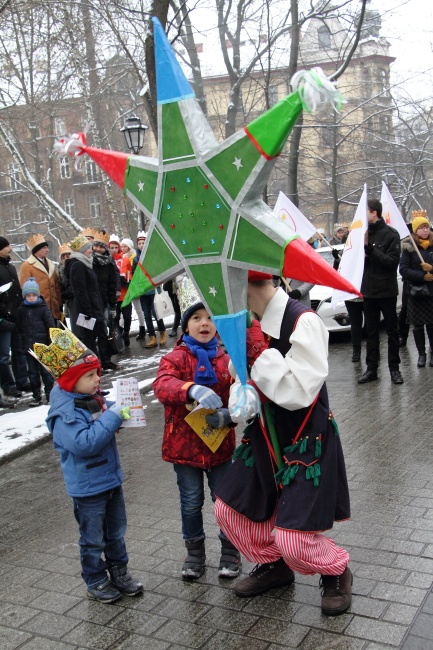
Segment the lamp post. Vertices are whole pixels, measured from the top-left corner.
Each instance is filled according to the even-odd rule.
[[[138,155],[143,146],[145,133],[148,128],[148,126],[142,123],[139,117],[132,115],[125,120],[124,126],[120,129],[125,138],[126,144],[129,150],[136,155]],[[141,230],[145,230],[145,214],[140,209],[140,214]]]

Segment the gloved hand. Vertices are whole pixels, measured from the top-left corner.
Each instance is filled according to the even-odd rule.
[[[339,261],[341,258],[340,254],[338,250],[334,248],[332,248],[331,253],[332,251],[332,255],[335,260]]]
[[[5,319],[0,319],[0,330],[3,331],[14,331],[16,328],[16,324],[12,322]]]
[[[215,428],[222,428],[228,425],[232,420],[228,408],[221,408],[214,412],[216,413],[206,415],[206,423],[211,426]]]
[[[220,397],[211,389],[209,387],[195,384],[189,388],[188,393],[189,398],[196,401],[203,407],[209,409],[218,409],[222,407],[222,401]]]
[[[301,292],[297,289],[291,290],[288,294],[290,298],[298,300],[301,298]]]
[[[110,309],[109,311],[109,315],[112,320],[116,319],[117,313],[116,309]]]
[[[248,363],[251,367],[264,350],[268,348],[268,344],[262,331],[258,320],[252,320],[252,324],[250,328],[247,328],[246,342],[247,350],[247,357]]]
[[[130,407],[122,407],[118,406],[114,403],[109,409],[109,410],[117,415],[123,420],[131,419],[130,418]]]

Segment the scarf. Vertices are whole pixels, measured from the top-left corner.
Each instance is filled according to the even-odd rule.
[[[71,258],[77,259],[85,264],[88,268],[92,269],[93,267],[93,261],[92,257],[89,257],[79,252],[74,252],[71,254]]]
[[[112,258],[111,258],[110,254],[104,253],[102,254],[94,252],[92,254],[94,267],[95,266],[103,266],[107,265],[112,262]]]
[[[42,301],[41,297],[38,297],[38,300],[34,302],[31,303],[24,299],[23,302],[25,305],[36,305],[41,303]]]
[[[418,238],[418,245],[424,249],[425,250],[431,246],[431,242],[430,242],[429,238],[425,239]]]
[[[218,349],[218,341],[216,337],[214,337],[207,343],[200,343],[194,338],[184,333],[183,337],[183,341],[191,351],[197,358],[198,361],[193,379],[194,382],[200,385],[209,386],[218,383],[218,380],[215,372],[210,360],[216,356]]]

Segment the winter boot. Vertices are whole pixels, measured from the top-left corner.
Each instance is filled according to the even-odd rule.
[[[29,407],[36,407],[42,404],[42,398],[41,393],[40,391],[36,391],[32,393],[34,394],[33,395],[32,399],[29,403]]]
[[[350,570],[347,565],[345,571],[340,575],[335,576],[331,575],[321,575],[320,585],[322,588],[322,594],[321,607],[323,614],[330,616],[334,616],[342,614],[350,607],[352,597],[351,586],[353,582],[353,578]]]
[[[139,326],[139,333],[137,337],[136,335],[136,340],[139,341],[145,340],[146,332],[145,326]]]
[[[241,567],[241,557],[239,552],[228,539],[221,539],[221,556],[218,571],[219,577],[229,579],[237,577],[239,575]]]
[[[50,402],[50,395],[51,389],[49,389],[45,388],[45,395],[47,404],[51,403]]]
[[[129,333],[127,333],[124,331],[122,335],[125,344],[125,348],[129,348],[130,346],[130,344]]]
[[[135,596],[141,594],[143,591],[143,585],[139,582],[135,581],[127,569],[127,565],[122,566],[114,566],[109,569],[113,584],[118,591],[127,596]]]
[[[88,586],[87,593],[88,597],[93,600],[96,600],[102,603],[107,604],[112,603],[122,598],[122,593],[116,588],[107,577],[103,582],[99,584],[92,587]]]
[[[169,337],[174,338],[172,337],[177,337],[177,335],[178,329],[173,327],[169,334]]]
[[[359,362],[361,357],[361,347],[359,346],[353,346],[352,361],[353,362]]]
[[[148,341],[144,346],[144,348],[148,349],[153,348],[158,346],[156,336],[149,336],[149,340]]]
[[[418,368],[422,368],[426,366],[426,359],[425,340],[425,336],[424,327],[420,328],[414,328],[413,332],[416,345],[419,355],[417,365]]]
[[[187,549],[187,556],[182,567],[182,578],[185,580],[196,580],[203,574],[205,567],[205,562],[206,558],[205,553],[205,546],[204,539],[193,538],[185,540],[185,545]]]
[[[159,341],[160,346],[162,346],[166,345],[167,339],[167,335],[166,330],[159,332],[160,343]]]
[[[235,590],[235,594],[239,597],[246,597],[255,596],[266,592],[276,587],[289,586],[294,582],[295,578],[293,570],[289,568],[281,557],[278,561],[257,565],[249,575],[236,583]]]

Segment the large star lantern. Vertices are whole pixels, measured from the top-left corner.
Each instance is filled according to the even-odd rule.
[[[297,118],[304,107],[312,108],[325,99],[335,103],[339,101],[339,94],[320,70],[298,73],[292,80],[293,93],[222,143],[218,143],[175,56],[159,21],[153,17],[158,111],[158,159],[130,155],[87,147],[84,134],[77,134],[57,143],[57,148],[72,155],[88,154],[126,193],[149,218],[150,227],[138,267],[125,298],[126,303],[185,270],[212,316],[241,377],[245,381],[244,365],[247,277],[248,269],[261,271],[359,293],[341,277],[307,244],[277,218],[261,197],[276,158],[280,153]]]

